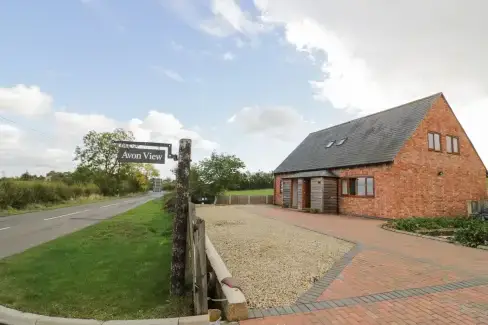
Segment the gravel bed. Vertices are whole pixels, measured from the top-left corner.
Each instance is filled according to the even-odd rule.
[[[320,279],[334,263],[352,248],[352,244],[329,236],[320,234],[278,221],[258,216],[252,213],[252,208],[226,207],[206,207],[197,210],[197,215],[206,220],[206,233],[219,253],[233,277],[238,280],[248,301],[249,308],[269,308],[294,304],[300,295],[307,291],[316,280]]]

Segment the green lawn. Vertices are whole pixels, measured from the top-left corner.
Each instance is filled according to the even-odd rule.
[[[19,310],[52,316],[79,318],[93,318],[101,320],[159,318],[185,316],[191,313],[191,298],[174,298],[169,296],[172,220],[171,216],[161,211],[161,201],[155,200],[113,218],[28,250],[23,253],[0,260],[0,304]]]
[[[232,191],[228,191],[224,194],[227,195],[273,195],[273,189],[271,188],[272,189],[268,189],[248,190]]]

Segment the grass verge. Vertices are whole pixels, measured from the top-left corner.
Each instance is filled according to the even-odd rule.
[[[226,192],[225,195],[273,195],[273,190],[272,188],[270,189],[265,189],[249,190],[229,191]]]
[[[140,194],[131,194],[133,195],[122,196],[118,197],[114,196],[107,197],[107,196],[96,195],[75,199],[61,203],[52,205],[36,204],[29,205],[26,209],[16,209],[0,210],[0,218],[15,215],[41,211],[52,210],[61,208],[77,206],[87,204],[113,200],[118,199],[136,196]]]
[[[171,254],[172,216],[161,212],[161,201],[155,200],[113,218],[28,250],[23,253],[0,260],[0,304],[23,311],[52,316],[78,318],[92,318],[101,320],[118,319],[142,319],[174,317],[191,315],[191,298],[174,298],[169,295]]]

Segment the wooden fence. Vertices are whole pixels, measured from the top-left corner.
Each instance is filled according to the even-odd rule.
[[[192,286],[194,309],[195,315],[200,315],[208,313],[207,288],[207,262],[205,246],[205,221],[202,219],[196,216],[195,204],[189,203],[188,223],[187,230],[186,261],[186,268],[185,272],[186,276],[186,283]]]
[[[241,205],[254,204],[252,205],[259,204],[274,204],[274,195],[221,195],[216,197],[215,204],[224,205]]]

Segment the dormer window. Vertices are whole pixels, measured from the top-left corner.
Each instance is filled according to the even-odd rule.
[[[337,144],[337,146],[339,146],[343,144],[347,139],[348,138],[344,138],[340,140]]]
[[[328,144],[327,142],[326,148],[330,148],[335,142],[335,140],[332,141],[331,140]]]

